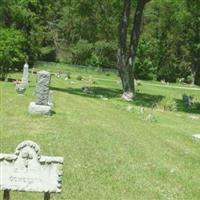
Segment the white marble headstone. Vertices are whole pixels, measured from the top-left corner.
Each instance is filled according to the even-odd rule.
[[[26,85],[28,84],[29,68],[29,67],[28,63],[25,63],[23,68],[23,72],[22,83]]]
[[[9,190],[29,192],[43,192],[56,193],[61,192],[61,182],[63,162],[63,157],[56,157],[40,156],[40,150],[39,146],[35,143],[31,141],[25,141],[18,145],[14,154],[0,154],[0,190]]]

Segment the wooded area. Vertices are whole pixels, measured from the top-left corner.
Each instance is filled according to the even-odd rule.
[[[0,7],[0,56],[1,76],[2,80],[8,72],[17,67],[21,68],[27,55],[31,64],[37,60],[63,62],[66,63],[82,65],[89,65],[97,67],[117,68],[117,53],[119,45],[119,26],[122,16],[125,1],[111,0],[59,0],[55,1],[51,0],[2,0]],[[200,84],[200,0],[152,0],[146,4],[143,17],[141,23],[141,33],[134,65],[134,74],[136,79],[148,79],[163,80],[171,82],[182,82]],[[133,1],[126,1],[130,3],[130,18],[127,22],[127,36],[126,45],[130,46],[133,22],[136,15],[135,11],[138,4],[145,1]],[[131,58],[135,55],[132,51]]]

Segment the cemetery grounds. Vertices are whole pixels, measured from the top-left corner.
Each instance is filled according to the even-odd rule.
[[[39,63],[34,71],[45,70],[55,73],[61,71],[71,75],[70,79],[54,76],[52,77],[51,86],[53,93],[53,116],[31,116],[27,110],[29,104],[34,98],[36,75],[31,73],[29,86],[24,96],[17,95],[14,84],[10,82],[0,82],[0,151],[4,153],[13,153],[17,144],[25,140],[31,140],[40,145],[43,154],[55,156],[64,156],[64,166],[63,189],[61,194],[53,195],[52,199],[75,200],[113,200],[178,199],[188,199],[200,200],[200,142],[191,136],[200,132],[200,88],[174,84],[164,85],[158,82],[138,81],[136,99],[132,102],[124,102],[121,98],[120,84],[119,79],[115,73],[70,66],[62,64],[46,63]],[[21,200],[31,200],[42,199],[43,194],[23,193],[12,192],[12,199]],[[182,94],[194,96],[193,103],[189,108],[182,103]],[[14,73],[9,78],[21,79],[22,73]],[[83,92],[84,88],[89,88],[89,91]]]

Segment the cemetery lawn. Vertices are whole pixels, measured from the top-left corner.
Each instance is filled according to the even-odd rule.
[[[51,156],[64,156],[64,163],[63,190],[61,194],[53,194],[51,199],[58,200],[143,200],[159,199],[166,200],[190,200],[200,200],[200,141],[193,139],[192,135],[200,132],[200,90],[194,89],[187,86],[172,85],[183,88],[164,87],[159,83],[144,81],[137,87],[138,93],[136,98],[132,103],[125,102],[120,98],[121,88],[118,78],[114,72],[104,72],[58,64],[51,64],[39,63],[35,70],[45,69],[54,72],[62,71],[71,72],[71,79],[67,80],[53,76],[50,89],[53,90],[54,114],[50,116],[30,116],[27,111],[29,103],[34,99],[34,94],[36,75],[31,73],[29,87],[24,96],[18,96],[15,91],[15,86],[9,82],[0,82],[0,151],[6,153],[13,153],[17,145],[24,140],[32,140],[40,145],[43,154]],[[18,200],[35,200],[42,199],[43,194],[23,193],[11,192],[11,198]],[[182,104],[182,94],[192,95],[194,103],[189,109]],[[92,94],[87,94],[82,92],[81,87],[92,87]],[[21,79],[21,73],[11,74],[12,79]],[[80,75],[84,77],[82,81],[75,79]],[[95,80],[96,84],[92,84],[88,79]]]

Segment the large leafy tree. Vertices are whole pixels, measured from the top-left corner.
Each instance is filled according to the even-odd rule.
[[[18,67],[23,65],[22,64],[24,61],[26,56],[24,50],[26,42],[26,41],[22,33],[21,32],[11,28],[10,29],[4,28],[0,28],[0,80],[5,80],[9,72],[15,68],[20,68]]]
[[[1,0],[0,9],[0,26],[7,29],[18,30],[25,39],[27,44],[23,48],[24,54],[29,55],[29,63],[39,59],[49,61],[61,61],[76,64],[97,66],[98,67],[118,67],[122,82],[124,97],[130,99],[135,95],[134,78],[145,79],[154,78],[158,80],[166,79],[166,81],[175,82],[178,78],[182,80],[200,85],[200,71],[199,66],[200,50],[199,45],[200,41],[199,36],[200,20],[200,0],[153,0],[148,5],[146,0],[125,0],[121,1],[117,0],[47,0]],[[118,43],[118,24],[120,18],[119,41]],[[116,54],[118,48],[118,61],[116,65]],[[144,6],[146,8],[143,16]]]
[[[191,57],[191,71],[193,85],[194,84],[200,85],[200,1],[196,0],[191,1],[187,0],[186,1],[186,12],[185,23],[183,23],[187,25],[187,44],[189,48]]]

